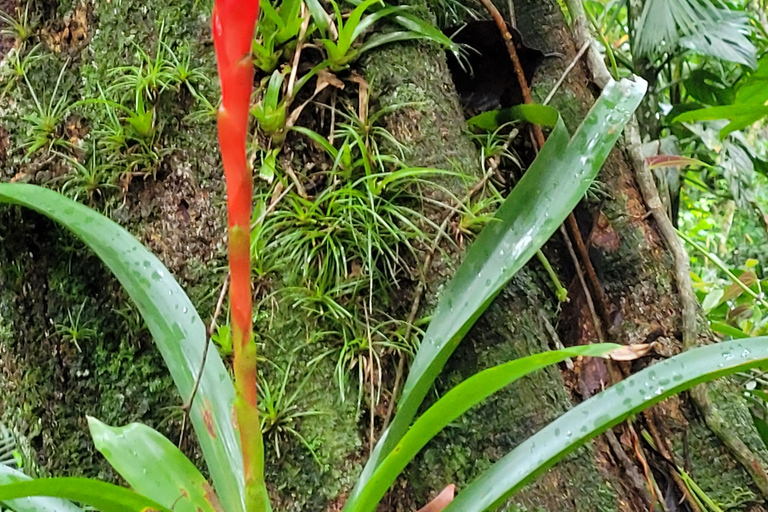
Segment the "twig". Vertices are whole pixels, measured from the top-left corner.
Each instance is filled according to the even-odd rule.
[[[636,119],[632,119],[625,129],[625,145],[635,171],[635,175],[645,202],[667,247],[673,255],[677,285],[682,307],[682,343],[684,351],[693,348],[697,345],[698,329],[696,300],[690,276],[688,256],[673,225],[666,213],[659,197],[655,182],[643,156],[641,139]],[[702,415],[707,425],[729,449],[736,459],[742,464],[764,496],[768,496],[768,476],[760,460],[741,439],[737,433],[729,426],[716,406],[711,402],[707,385],[703,384],[693,388],[689,394]]]
[[[639,473],[636,466],[627,455],[612,429],[608,429],[604,434],[612,451],[621,464],[635,490],[638,492],[645,502],[653,511],[653,505],[657,500],[651,484],[650,486],[649,475],[644,466],[645,480]],[[649,486],[644,485],[647,480]]]
[[[207,360],[207,355],[210,348],[210,342],[227,292],[230,278],[230,274],[228,272],[222,285],[220,294],[209,326],[206,333],[205,345],[203,351],[203,355],[194,383],[192,391],[189,398],[183,406],[184,414],[179,442],[179,448],[183,443],[186,425],[192,405],[197,394]]]
[[[543,103],[543,105],[548,105],[567,77],[590,47],[591,41],[586,41],[577,54],[555,84]]]
[[[302,1],[301,8],[301,16],[304,18],[300,29],[299,36],[297,42],[296,49],[294,53],[292,66],[286,94],[288,99],[288,104],[292,101],[297,74],[299,65],[300,57],[304,44],[304,40],[310,21],[310,15],[305,4]]]
[[[654,480],[647,462],[647,458],[644,453],[640,444],[639,439],[631,423],[627,422],[627,427],[631,436],[635,454],[643,469],[645,477],[649,487],[653,502],[663,503],[660,498],[661,493],[657,491],[655,480]]]
[[[583,271],[580,264],[572,243],[562,224],[560,230],[563,237],[570,256],[573,261],[578,279],[584,292],[587,303],[598,340],[603,344],[604,340],[602,325],[596,311],[592,297],[588,290]]]
[[[647,409],[643,414],[646,419],[646,425],[655,445],[656,450],[661,456],[672,468],[670,472],[671,476],[678,488],[685,498],[693,512],[702,512],[696,501],[691,495],[688,487],[677,472],[678,465],[673,456],[665,440],[657,426],[658,418],[653,409]]]
[[[607,300],[603,291],[602,286],[592,265],[590,257],[574,215],[572,213],[567,217],[566,224],[575,243],[585,268],[588,279],[598,306],[598,312],[607,330],[611,323]]]
[[[713,262],[716,266],[726,274],[732,282],[740,287],[746,293],[765,308],[768,308],[768,303],[760,296],[762,295],[755,292],[740,279],[723,263],[721,259],[714,254],[708,251],[695,241],[680,231],[676,230],[677,235],[699,252],[706,258]]]

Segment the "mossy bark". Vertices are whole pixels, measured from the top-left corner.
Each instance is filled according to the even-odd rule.
[[[140,420],[160,429],[173,440],[179,439],[181,404],[159,356],[126,297],[99,262],[68,234],[35,214],[3,206],[0,219],[0,416],[28,440],[34,461],[43,474],[80,474],[116,479],[87,436],[86,413],[113,425]],[[308,324],[299,309],[259,310],[256,336],[271,364],[262,364],[264,380],[276,390],[287,377],[287,394],[296,393],[299,412],[313,413],[293,423],[303,440],[283,428],[267,433],[270,490],[279,510],[338,510],[368,453],[368,411],[357,406],[354,391],[342,402],[338,389],[336,364],[323,347],[307,343]],[[170,150],[154,176],[133,179],[124,192],[95,200],[95,204],[149,245],[180,280],[205,319],[210,318],[223,278],[224,195],[212,120],[190,121],[191,100],[180,90],[178,98],[158,105],[164,146]],[[619,312],[610,336],[623,343],[644,342],[654,333],[671,354],[678,349],[679,311],[668,256],[649,220],[621,149],[613,153],[600,179],[612,193],[600,203],[588,202],[579,211],[586,229],[607,295]],[[63,82],[71,100],[93,96],[110,80],[108,70],[136,61],[134,41],[151,55],[162,29],[166,42],[190,44],[196,60],[213,77],[213,64],[207,26],[210,1],[172,0],[153,6],[134,0],[97,0],[48,12],[46,48],[53,55],[34,69],[36,87],[50,95],[60,69],[69,58]],[[408,469],[383,506],[383,510],[415,510],[433,493],[450,483],[463,484],[571,406],[577,375],[552,367],[500,392],[436,438]],[[469,137],[441,49],[423,43],[408,43],[379,49],[360,64],[380,106],[411,104],[386,119],[386,126],[405,147],[408,164],[458,170],[481,178],[481,157]],[[509,284],[458,349],[436,387],[439,393],[484,367],[572,342],[596,341],[583,310],[579,286],[571,286],[572,306],[561,312],[547,276],[538,263],[531,263]],[[511,501],[508,510],[587,511],[645,510],[603,440],[576,452]],[[661,408],[675,453],[690,452],[692,477],[713,497],[737,510],[761,510],[762,498],[683,398]],[[529,44],[565,54],[566,59],[550,61],[539,74],[535,91],[540,98],[555,81],[575,51],[557,1],[516,1],[519,25]],[[3,102],[3,126],[9,135],[2,177],[54,185],[62,169],[42,158],[26,159],[19,145],[27,129],[21,117],[29,112],[29,90],[20,82]],[[576,126],[594,99],[585,71],[577,67],[554,100],[571,129]],[[422,311],[429,311],[462,255],[454,248],[432,267]],[[573,279],[572,263],[556,237],[546,251],[564,278]],[[88,21],[84,38],[61,37],[80,8]],[[76,346],[63,335],[73,316],[87,329]],[[413,290],[403,289],[393,299],[397,313],[406,316]],[[745,434],[753,434],[739,402],[730,402]],[[446,179],[442,184],[460,198],[468,191],[465,183]],[[201,86],[209,98],[215,97],[215,83]],[[754,435],[750,446],[764,457]],[[391,373],[394,361],[384,360],[385,372]],[[202,465],[192,445],[184,448]]]

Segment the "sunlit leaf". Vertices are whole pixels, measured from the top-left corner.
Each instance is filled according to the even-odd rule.
[[[768,99],[768,53],[759,60],[758,68],[745,79],[741,80],[736,95],[736,103],[747,104],[753,104],[764,105]]]
[[[696,121],[711,121],[725,119],[732,121],[720,131],[719,136],[721,140],[731,133],[751,125],[759,121],[766,116],[768,116],[768,106],[764,105],[744,104],[735,104],[731,105],[712,107],[686,112],[679,115],[672,121],[682,123]]]
[[[743,331],[724,322],[718,321],[710,321],[710,327],[714,332],[728,336],[735,339],[741,339],[748,338],[748,334],[745,334]]]
[[[559,113],[554,108],[542,105],[520,105],[513,107],[485,112],[475,116],[467,120],[468,126],[488,131],[494,131],[506,123],[522,121],[549,127],[555,126],[559,117]]]

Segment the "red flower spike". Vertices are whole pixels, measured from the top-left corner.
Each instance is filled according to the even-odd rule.
[[[235,408],[243,458],[244,478],[244,504],[246,512],[267,512],[271,510],[264,482],[264,463],[263,444],[257,405],[256,347],[252,339],[252,308],[250,266],[250,227],[252,192],[252,173],[247,160],[246,147],[249,111],[253,79],[251,46],[259,10],[259,0],[216,0],[213,13],[213,33],[222,93],[222,103],[218,113],[218,133],[227,186],[229,238],[229,257],[231,281],[230,294],[236,399]]]

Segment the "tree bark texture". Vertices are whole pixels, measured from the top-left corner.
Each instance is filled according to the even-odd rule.
[[[184,397],[178,397],[156,349],[115,279],[72,237],[39,215],[4,206],[0,210],[0,418],[26,439],[29,456],[40,474],[117,477],[95,450],[87,432],[86,413],[114,425],[140,420],[179,440]],[[652,471],[662,495],[678,501],[682,493],[663,454],[685,469],[712,499],[733,510],[764,511],[764,496],[708,427],[686,395],[668,401],[574,453],[512,499],[506,510],[547,511],[645,511],[652,493],[645,474]],[[155,251],[182,283],[208,324],[224,277],[224,194],[213,123],[186,119],[191,106],[181,101],[159,106],[166,146],[171,148],[155,176],[133,179],[120,199],[99,206]],[[306,345],[312,327],[299,312],[262,309],[257,320],[257,340],[274,366],[292,369],[287,389],[300,391],[300,410],[320,413],[302,418],[297,427],[308,445],[280,432],[267,436],[268,479],[277,510],[339,510],[369,451],[369,405],[355,403],[356,389],[343,402],[335,385],[336,369],[332,358],[318,358],[324,347]],[[577,208],[577,221],[604,292],[610,321],[603,329],[606,340],[624,344],[656,342],[658,358],[680,352],[680,309],[671,258],[647,213],[624,148],[616,147],[600,176],[600,191]],[[539,372],[498,393],[445,430],[417,457],[384,502],[380,510],[414,511],[448,483],[462,486],[525,439],[579,401],[649,362],[612,366],[593,361]],[[94,95],[112,68],[126,63],[135,51],[132,40],[147,48],[155,46],[161,25],[167,41],[188,43],[199,60],[213,70],[208,27],[210,2],[171,0],[153,6],[137,0],[98,0],[45,10],[43,43],[54,55],[34,68],[35,83],[48,95],[66,61],[63,85],[72,99]],[[551,348],[597,342],[599,337],[564,239],[557,233],[544,250],[569,290],[570,302],[560,308],[544,268],[534,260],[512,280],[462,343],[436,385],[439,394],[482,368]],[[484,175],[479,152],[471,141],[442,50],[426,43],[388,45],[363,59],[359,71],[374,90],[373,105],[410,105],[386,117],[385,127],[404,145],[407,164],[460,170],[479,179]],[[566,57],[548,60],[535,77],[534,96],[541,101],[578,51],[557,0],[516,0],[516,22],[528,44]],[[23,137],[30,92],[19,83],[2,102],[3,178],[49,184],[63,172],[53,159],[25,159],[18,143]],[[768,458],[734,385],[724,381],[712,389],[715,406],[764,465]],[[598,93],[581,64],[570,73],[552,102],[573,131]],[[447,245],[428,275],[420,313],[428,314],[463,252]],[[392,315],[406,318],[418,284],[411,281],[392,297]],[[71,325],[73,316],[88,330],[77,346],[64,338],[62,326]],[[86,138],[88,120],[68,119],[66,137]],[[398,359],[384,355],[382,380],[391,385]],[[446,179],[441,184],[462,198],[472,185]],[[665,443],[656,453],[638,435],[644,430]],[[438,221],[447,213],[425,204],[424,213]],[[263,364],[264,378],[280,380],[281,374]],[[183,447],[202,466],[192,441]],[[430,17],[429,7],[417,2],[417,10]],[[711,338],[701,321],[701,342]],[[377,428],[386,408],[377,407]]]

